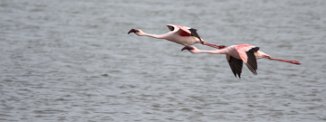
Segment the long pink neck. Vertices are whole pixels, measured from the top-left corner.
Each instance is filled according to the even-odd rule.
[[[296,60],[290,60],[275,58],[269,57],[268,59],[277,61],[289,63],[298,65],[302,64],[298,61]]]
[[[215,54],[227,54],[228,52],[229,51],[225,49],[213,50],[200,50],[199,49],[191,51],[194,53],[202,53]]]
[[[161,35],[155,34],[144,33],[146,32],[143,33],[139,35],[141,36],[145,36],[158,39],[165,39],[165,34],[159,34]]]

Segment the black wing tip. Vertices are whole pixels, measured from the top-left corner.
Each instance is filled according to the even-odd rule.
[[[247,52],[256,52],[261,48],[257,47],[254,47]]]
[[[250,71],[255,75],[257,75],[257,66],[253,67],[252,65],[248,64],[246,64],[249,70]]]
[[[197,29],[193,28],[188,29],[191,31],[197,31]]]
[[[259,74],[255,71],[252,73],[255,75]]]
[[[197,32],[197,29],[191,28],[189,29],[188,29],[191,33],[191,35],[198,38],[202,44],[204,43],[201,38]]]
[[[241,77],[241,73],[240,73],[233,71],[232,71],[235,77],[240,79]]]
[[[188,29],[191,33],[191,35],[197,37],[198,36],[199,38],[198,32],[197,34],[197,29],[191,28],[189,29]]]
[[[242,64],[243,64],[242,60],[237,59],[232,57],[231,55],[228,61],[230,67],[232,72],[233,72],[233,73],[235,77],[240,79],[241,78],[242,68]]]
[[[241,78],[241,74],[234,74],[236,78],[242,79]]]
[[[254,47],[252,48],[247,52],[246,53],[248,57],[248,60],[246,64],[249,69],[252,73],[256,75],[257,74],[256,70],[258,69],[256,56],[253,54],[259,50],[259,47]]]

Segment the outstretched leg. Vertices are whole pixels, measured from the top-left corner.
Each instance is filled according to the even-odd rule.
[[[271,60],[283,62],[294,64],[298,65],[302,64],[298,61],[296,60],[289,60],[285,59],[275,58],[268,56],[264,56],[262,57],[270,60]]]
[[[227,46],[221,45],[219,45],[206,42],[202,41],[202,44],[210,47],[218,49],[222,49],[226,47]]]

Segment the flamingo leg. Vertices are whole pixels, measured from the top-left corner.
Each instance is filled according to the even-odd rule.
[[[270,60],[271,60],[283,62],[294,64],[298,65],[302,64],[298,61],[296,60],[291,60],[285,59],[275,58],[268,56],[267,56],[262,57]]]
[[[205,42],[201,44],[214,48],[218,49],[222,49],[226,47],[227,46],[214,44],[211,43]]]

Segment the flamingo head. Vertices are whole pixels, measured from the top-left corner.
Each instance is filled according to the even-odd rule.
[[[135,35],[140,35],[144,32],[142,30],[138,29],[132,29],[128,31],[128,34],[133,33],[137,34]]]
[[[170,31],[174,31],[175,30],[177,26],[172,24],[168,24],[166,25]]]

